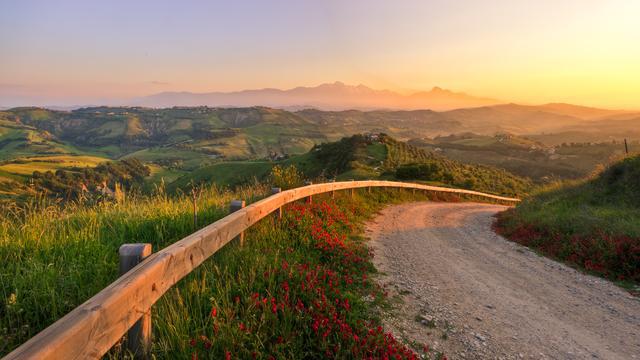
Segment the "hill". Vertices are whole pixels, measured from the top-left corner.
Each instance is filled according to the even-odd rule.
[[[427,150],[434,151],[448,158],[469,163],[488,165],[504,169],[517,175],[531,178],[537,182],[546,183],[561,179],[578,179],[587,176],[599,165],[609,163],[612,158],[622,156],[625,151],[624,145],[621,141],[583,142],[575,142],[571,136],[557,137],[563,141],[549,145],[540,140],[549,140],[551,136],[538,136],[532,135],[520,136],[507,133],[498,133],[492,136],[467,132],[446,136],[440,136],[430,139],[411,139],[408,143]],[[628,141],[629,146],[633,152],[640,148],[640,143]]]
[[[219,185],[236,185],[265,178],[274,165],[294,166],[302,172],[306,178],[317,179],[357,180],[362,179],[382,179],[419,181],[468,188],[505,195],[520,195],[525,193],[533,186],[530,181],[493,167],[464,164],[418,148],[396,140],[386,134],[356,135],[333,142],[317,145],[307,153],[277,162],[256,161],[252,162],[225,162],[205,167],[184,176],[169,185],[170,189],[183,188],[191,183],[212,181]],[[428,172],[424,171],[425,166],[429,168]]]
[[[185,107],[154,109],[135,107],[96,107],[65,111],[28,107],[0,111],[0,161],[42,163],[40,157],[69,157],[63,162],[49,162],[52,171],[63,168],[63,164],[82,156],[110,160],[136,157],[151,167],[153,179],[175,179],[180,176],[222,161],[269,161],[303,154],[319,144],[338,140],[343,137],[363,133],[386,133],[396,139],[434,151],[441,150],[441,154],[459,161],[501,167],[519,175],[542,181],[557,178],[578,178],[592,171],[595,165],[605,162],[623,149],[619,144],[625,136],[631,143],[640,139],[636,114],[558,104],[531,106],[508,104],[440,112],[429,110],[397,111],[361,111],[357,110],[325,111],[310,109],[291,111],[262,107],[233,108]],[[511,137],[509,145],[494,141],[504,133]],[[454,139],[469,133],[477,135],[475,140]],[[590,146],[563,146],[571,142],[586,144]],[[14,179],[3,177],[2,182],[9,184]],[[603,145],[591,146],[595,142]]]
[[[265,107],[230,108],[211,108],[207,107],[154,109],[134,107],[104,107],[86,108],[70,111],[57,111],[38,108],[17,108],[0,112],[0,158],[39,154],[52,154],[90,152],[113,158],[150,148],[174,149],[194,151],[205,155],[235,159],[253,159],[267,156],[272,152],[292,154],[306,152],[315,144],[339,139],[343,136],[366,132],[383,132],[402,140],[416,139],[471,132],[481,135],[492,136],[499,132],[522,136],[537,135],[545,136],[559,132],[582,133],[591,140],[597,133],[600,140],[610,141],[612,137],[626,136],[630,139],[635,139],[638,117],[632,114],[618,115],[593,120],[594,116],[612,112],[607,110],[561,106],[527,106],[508,104],[439,112],[428,110],[400,111],[324,111],[308,109],[293,112]],[[607,131],[607,124],[612,125]]]
[[[598,175],[586,180],[558,185],[549,188],[525,200],[515,208],[500,215],[495,227],[500,233],[517,242],[534,248],[550,256],[567,262],[573,265],[612,279],[640,282],[640,181],[640,156],[632,156],[612,164]]]

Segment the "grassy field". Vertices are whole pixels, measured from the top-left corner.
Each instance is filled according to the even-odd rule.
[[[171,191],[178,189],[187,189],[191,184],[212,183],[221,186],[235,186],[239,184],[251,183],[254,179],[261,180],[265,178],[269,173],[274,164],[270,162],[262,161],[235,161],[233,162],[222,162],[201,168],[177,179],[168,186]]]
[[[640,156],[627,158],[610,166],[591,179],[551,186],[525,200],[514,209],[501,214],[496,224],[497,230],[504,235],[520,243],[539,250],[545,254],[596,274],[616,280],[640,283],[640,180]]]
[[[35,171],[43,172],[50,171],[54,171],[61,168],[70,168],[75,167],[79,168],[90,167],[94,167],[101,163],[110,160],[105,158],[92,156],[90,156],[56,155],[58,156],[43,156],[23,158],[13,160],[4,164],[0,165],[0,170],[13,174],[30,176]]]
[[[361,222],[386,203],[411,200],[410,192],[389,192],[381,190],[365,197],[338,196],[335,204],[306,209],[297,205],[290,208],[284,221],[274,226],[270,217],[247,231],[248,246],[243,249],[230,245],[181,282],[161,300],[154,310],[154,354],[160,358],[190,358],[193,352],[199,352],[200,358],[221,358],[227,350],[243,357],[256,352],[259,358],[267,358],[271,353],[278,358],[295,358],[313,355],[307,351],[333,351],[337,358],[350,358],[354,344],[353,335],[366,337],[369,330],[374,329],[368,340],[373,347],[358,345],[361,352],[377,351],[381,341],[408,356],[423,348],[408,349],[377,330],[378,316],[375,308],[383,303],[384,298],[368,280],[373,270],[366,256],[365,245],[358,236]],[[168,197],[162,190],[144,198],[129,197],[127,202],[101,204],[94,208],[69,204],[65,209],[44,202],[30,204],[24,208],[6,208],[0,220],[0,354],[5,354],[97,292],[117,277],[117,247],[126,242],[150,242],[157,251],[194,231],[190,200],[187,196]],[[310,269],[321,269],[324,274],[339,273],[339,298],[343,305],[327,312],[301,312],[295,308],[298,299],[308,307],[317,299],[295,287],[305,279],[276,271],[285,260],[293,270],[307,263]],[[207,187],[199,200],[199,228],[226,215],[229,202],[236,198],[246,199],[249,203],[265,195],[269,190],[264,186],[253,185],[230,192]],[[316,320],[330,315],[337,310],[340,319],[352,329],[348,338],[334,326],[329,334],[312,330]],[[268,310],[258,309],[251,299],[257,294],[269,302]],[[291,287],[289,298],[293,302],[291,307],[282,297],[283,280]],[[272,311],[272,298],[277,298],[276,317]],[[327,292],[325,296],[333,302],[338,294]],[[212,308],[217,309],[219,316],[212,320]],[[375,292],[374,301],[362,300]],[[264,278],[265,273],[273,273],[275,278]],[[300,329],[304,329],[304,337],[298,337]],[[355,250],[360,255],[357,259],[352,257]],[[318,206],[324,197],[320,196],[316,200]],[[344,310],[346,300],[351,311]],[[329,285],[324,277],[321,286]]]
[[[552,145],[545,145],[542,141],[531,140],[542,138],[535,136],[517,136],[502,134],[494,136],[483,136],[475,134],[460,134],[436,138],[432,140],[411,140],[410,144],[440,153],[448,158],[467,163],[489,165],[508,170],[512,173],[517,175],[531,178],[537,182],[548,183],[562,179],[580,179],[590,174],[598,165],[609,163],[611,159],[621,156],[624,152],[624,146],[620,142],[604,141],[599,142],[571,143],[568,137],[564,142]],[[629,143],[632,152],[638,149],[638,145],[634,143]]]

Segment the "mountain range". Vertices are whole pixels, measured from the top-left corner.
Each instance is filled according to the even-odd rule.
[[[353,86],[338,82],[322,84],[314,87],[298,87],[285,90],[270,88],[229,92],[212,92],[204,93],[182,92],[164,92],[134,99],[130,105],[160,108],[179,106],[247,107],[252,106],[261,106],[291,110],[295,110],[307,108],[315,108],[323,110],[347,110],[351,109],[364,110],[402,109],[407,110],[427,109],[441,111],[462,108],[485,106],[498,104],[503,102],[495,99],[479,97],[435,87],[429,91],[421,91],[406,95],[388,90],[378,90],[362,85]]]

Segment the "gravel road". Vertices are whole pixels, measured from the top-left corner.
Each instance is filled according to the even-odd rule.
[[[375,254],[374,262],[382,274],[379,280],[395,299],[401,299],[386,321],[396,335],[425,344],[445,353],[449,359],[640,359],[640,300],[607,281],[580,273],[568,267],[538,255],[524,247],[505,240],[491,230],[492,216],[506,207],[475,203],[445,203],[423,202],[388,207],[366,227]]]

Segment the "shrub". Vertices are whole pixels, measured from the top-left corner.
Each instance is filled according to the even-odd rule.
[[[271,182],[275,187],[279,187],[285,190],[290,189],[301,186],[303,183],[303,174],[293,165],[288,166],[284,167],[279,165],[277,165],[272,168],[270,176]]]

